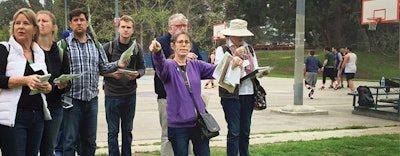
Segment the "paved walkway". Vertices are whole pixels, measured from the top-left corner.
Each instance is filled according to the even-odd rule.
[[[400,125],[400,122],[389,120],[352,114],[352,97],[347,95],[348,89],[346,88],[337,90],[329,89],[321,91],[317,89],[314,95],[314,99],[309,99],[305,89],[303,105],[314,107],[319,110],[324,110],[328,111],[328,115],[305,115],[297,116],[278,113],[270,110],[278,110],[287,105],[293,105],[293,89],[294,79],[290,78],[279,78],[265,77],[259,80],[267,91],[268,109],[260,111],[254,111],[252,119],[251,136],[250,144],[269,143],[293,140],[311,140],[335,137],[354,136],[374,134],[393,133],[400,134],[400,126],[393,127],[393,125]],[[153,78],[151,73],[138,80],[136,115],[134,120],[133,137],[133,151],[150,151],[159,150],[159,146],[161,131],[159,124],[158,112],[156,98],[154,91]],[[211,140],[210,146],[225,146],[227,130],[223,111],[219,101],[217,88],[212,89],[204,89],[203,93],[209,97],[208,106],[208,110],[216,119],[219,123],[221,128],[220,136]],[[99,148],[96,153],[107,153],[107,124],[105,119],[104,104],[104,95],[101,90],[99,97],[99,110],[98,121],[97,144]],[[342,128],[351,126],[370,126],[375,128],[352,130],[339,130],[312,132],[293,132],[298,130]],[[356,81],[356,85],[375,85],[379,82],[362,82]],[[266,134],[272,132],[283,132],[289,131],[289,133]],[[319,79],[318,84],[322,84]]]

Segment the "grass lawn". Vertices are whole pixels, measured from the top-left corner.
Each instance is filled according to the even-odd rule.
[[[356,137],[332,138],[323,140],[309,141],[301,141],[278,143],[269,144],[251,145],[250,150],[250,155],[255,156],[265,156],[269,155],[278,156],[285,156],[289,155],[302,156],[320,156],[324,155],[335,156],[344,156],[348,155],[355,156],[374,155],[387,156],[399,156],[400,152],[400,134],[392,134],[390,135],[376,135]],[[212,148],[211,150],[212,156],[226,156],[225,148]]]
[[[399,57],[387,57],[378,53],[368,53],[355,51],[354,53],[357,54],[358,60],[357,67],[356,80],[359,79],[377,81],[381,80],[382,75],[387,78],[399,77],[399,71],[398,67],[399,63]],[[257,51],[257,55],[258,61],[260,66],[272,66],[275,68],[271,72],[270,76],[279,77],[293,77],[294,71],[294,62],[295,54],[293,50],[291,51]],[[324,59],[324,55],[321,50],[317,50],[316,55],[322,63]],[[307,57],[309,52],[306,50],[304,56]]]
[[[297,141],[277,143],[268,144],[252,145],[250,147],[250,156],[265,156],[269,155],[274,156],[286,156],[290,155],[297,156],[320,156],[324,155],[333,156],[363,156],[367,155],[376,156],[399,156],[400,152],[400,134],[386,134],[384,135],[374,135],[355,137],[332,138],[328,139],[311,141]],[[211,156],[226,156],[225,147],[211,147]],[[136,153],[136,155],[143,156],[155,156],[160,155],[159,150],[154,152],[142,152]],[[106,154],[101,154],[97,156],[106,156]]]

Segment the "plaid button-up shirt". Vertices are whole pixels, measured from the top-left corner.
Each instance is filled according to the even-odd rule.
[[[118,66],[116,62],[109,63],[105,52],[101,45],[98,49],[96,48],[95,41],[88,35],[86,42],[82,43],[74,37],[73,33],[65,39],[67,44],[67,48],[66,51],[70,59],[70,74],[79,74],[84,73],[83,75],[75,79],[71,80],[71,88],[67,91],[65,95],[74,99],[85,101],[89,101],[93,98],[97,96],[99,92],[98,88],[99,78],[99,74],[111,73],[117,70]],[[58,42],[58,46],[62,49],[61,43],[62,42]]]

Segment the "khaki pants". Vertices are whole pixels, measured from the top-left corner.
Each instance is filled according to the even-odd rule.
[[[161,151],[160,149],[161,156],[174,156],[174,155],[171,143],[168,139],[168,125],[167,120],[166,103],[166,99],[159,99],[157,100],[158,104],[159,117],[160,125],[162,130],[161,137]],[[193,155],[193,147],[191,141],[189,143],[189,155]]]

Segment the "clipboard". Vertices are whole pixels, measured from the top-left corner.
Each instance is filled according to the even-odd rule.
[[[232,86],[225,83],[224,81],[227,70],[229,66],[229,63],[226,63],[222,71],[222,73],[218,83],[219,83],[220,86],[226,89],[229,93],[233,93],[236,87],[237,86]],[[226,62],[230,62],[232,59],[232,57],[228,57]]]
[[[260,75],[262,78],[262,75],[261,74],[266,71],[268,71],[266,70],[270,71],[274,68],[273,67],[267,66],[266,67],[262,67],[257,69],[250,73],[240,79],[240,83],[241,82],[247,79],[252,79],[256,77],[259,77],[260,79]]]

